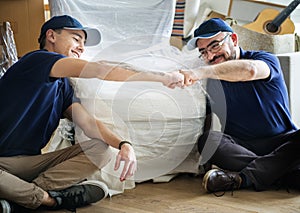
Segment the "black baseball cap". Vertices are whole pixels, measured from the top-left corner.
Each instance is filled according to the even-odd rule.
[[[86,36],[85,46],[94,46],[100,43],[101,39],[101,34],[99,30],[95,28],[85,27],[76,19],[68,15],[64,15],[60,16],[54,16],[43,24],[42,28],[40,33],[39,40],[45,35],[47,30],[50,29],[54,29],[52,30],[59,29],[63,29],[80,30],[84,31]]]
[[[203,22],[194,32],[194,38],[193,38],[187,43],[187,47],[190,51],[191,50],[197,47],[196,43],[199,38],[206,39],[211,38],[222,32],[229,32],[233,33],[233,31],[231,27],[223,20],[219,18],[213,18]]]

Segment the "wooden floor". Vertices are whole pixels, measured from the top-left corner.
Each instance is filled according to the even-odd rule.
[[[111,197],[92,205],[83,208],[77,209],[78,213],[140,213],[158,212],[161,213],[168,212],[172,213],[176,212],[185,213],[241,213],[300,213],[300,192],[292,190],[288,193],[286,189],[257,192],[250,190],[244,190],[234,191],[232,196],[231,192],[227,192],[223,197],[217,197],[212,194],[205,193],[201,185],[201,178],[183,174],[177,177],[168,183],[156,183],[148,182],[137,184],[136,189],[127,190],[122,194]],[[58,211],[61,212],[68,212],[66,211]]]

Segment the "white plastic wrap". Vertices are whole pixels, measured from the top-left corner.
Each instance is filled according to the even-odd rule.
[[[0,78],[2,77],[9,67],[15,63],[18,60],[17,55],[17,51],[12,30],[9,22],[3,22],[1,23],[0,24]]]
[[[202,130],[205,113],[205,96],[201,89],[201,82],[192,87],[184,89],[177,88],[173,90],[166,87],[159,83],[147,82],[121,82],[103,81],[96,79],[72,79],[77,95],[89,112],[102,121],[117,134],[133,143],[136,152],[138,163],[138,170],[132,180],[122,183],[118,180],[120,172],[113,172],[114,160],[103,169],[99,178],[103,179],[109,186],[109,188],[121,192],[126,188],[134,187],[134,181],[143,181],[178,172],[187,172],[198,173],[199,155],[195,147],[196,141]],[[155,0],[142,1],[138,0],[108,1],[95,0],[86,2],[79,0],[68,1],[64,0],[49,0],[52,15],[68,14],[74,16],[85,25],[98,27],[102,34],[103,40],[101,44],[92,48],[87,48],[84,57],[94,61],[105,60],[128,63],[146,72],[150,70],[164,72],[199,66],[196,56],[184,54],[176,48],[169,45],[169,40],[172,28],[175,1]],[[82,141],[88,139],[76,128],[76,139]]]
[[[87,51],[84,57],[89,58],[93,58],[95,50],[97,53],[100,47],[105,48],[118,41],[130,38],[133,39],[127,40],[128,46],[136,44],[134,38],[137,36],[152,35],[158,35],[160,36],[155,38],[169,37],[171,35],[174,13],[175,4],[174,0],[149,0],[145,1],[137,0],[91,0],[87,1],[83,0],[49,0],[51,16],[57,15],[68,14],[78,19],[84,25],[98,28],[102,34],[102,43],[95,47],[89,47],[89,51]],[[157,43],[158,41],[153,40],[152,43]]]

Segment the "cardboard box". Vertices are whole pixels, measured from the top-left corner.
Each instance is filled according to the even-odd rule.
[[[39,45],[37,40],[39,36],[41,26],[45,21],[44,8],[44,4],[43,0],[0,0],[0,22],[10,22],[11,26],[13,32],[18,54],[18,58],[22,56],[26,53],[33,50],[39,49]]]

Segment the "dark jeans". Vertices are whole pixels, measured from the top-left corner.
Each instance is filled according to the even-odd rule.
[[[254,186],[256,190],[264,190],[269,188],[273,185],[280,182],[287,186],[300,189],[300,130],[278,135],[274,137],[261,140],[249,141],[242,141],[234,138],[221,132],[213,131],[206,131],[198,140],[198,149],[202,158],[202,164],[209,162],[225,170],[239,172],[245,176],[248,181],[250,180]]]

